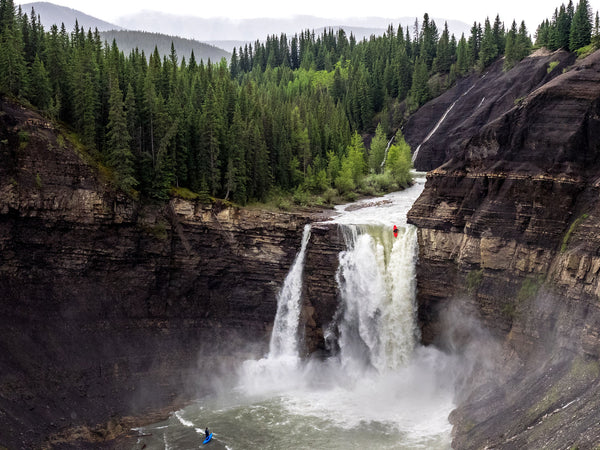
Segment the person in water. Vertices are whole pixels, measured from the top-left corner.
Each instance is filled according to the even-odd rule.
[[[210,434],[208,427],[205,429],[205,434],[207,438]]]

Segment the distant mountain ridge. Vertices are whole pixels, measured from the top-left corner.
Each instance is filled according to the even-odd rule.
[[[184,56],[188,61],[193,49],[196,60],[218,62],[222,58],[230,59],[230,53],[220,48],[194,40],[153,32],[126,30],[119,26],[96,18],[74,9],[57,5],[47,2],[35,2],[20,5],[23,13],[31,14],[32,7],[39,17],[44,29],[49,30],[54,23],[60,28],[63,22],[68,31],[73,29],[76,21],[81,28],[93,30],[97,28],[100,32],[102,38],[110,44],[114,39],[119,47],[126,55],[136,48],[144,51],[147,57],[154,51],[155,45],[161,55],[169,55],[172,41],[180,60]]]
[[[100,33],[103,39],[110,44],[114,39],[119,47],[126,55],[137,47],[141,51],[143,50],[147,57],[154,51],[155,45],[161,55],[170,55],[172,42],[179,58],[180,63],[183,56],[188,62],[193,49],[196,62],[202,60],[206,63],[210,59],[212,63],[218,62],[223,58],[229,60],[231,54],[221,48],[194,40],[167,35],[159,33],[153,33],[141,31],[123,30],[109,30]]]
[[[412,36],[415,20],[421,23],[422,17],[417,18],[413,17],[390,18],[376,17],[340,19],[325,18],[313,16],[301,15],[285,18],[264,18],[237,20],[226,18],[213,18],[207,19],[198,17],[168,14],[146,10],[135,14],[125,16],[118,19],[117,23],[125,28],[149,30],[168,34],[172,34],[204,41],[253,41],[257,39],[264,40],[268,35],[285,33],[289,35],[293,35],[307,29],[316,30],[327,28],[343,28],[349,35],[351,31],[359,40],[372,34],[383,34],[389,25],[408,27]],[[445,21],[448,23],[449,30],[458,39],[463,31],[467,37],[471,26],[461,21],[433,18],[441,34]]]
[[[49,30],[54,23],[60,28],[62,22],[68,30],[72,30],[77,19],[79,26],[87,30],[91,28],[93,31],[96,27],[99,31],[114,30],[121,30],[123,28],[115,24],[107,22],[84,13],[81,11],[47,2],[34,2],[30,3],[21,4],[22,12],[30,15],[33,6],[36,15],[39,15],[44,29]]]

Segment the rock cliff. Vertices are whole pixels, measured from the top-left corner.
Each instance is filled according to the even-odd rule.
[[[539,50],[530,57],[526,58],[507,73],[503,69],[504,59],[499,59],[482,74],[474,74],[461,80],[452,88],[426,104],[410,117],[403,129],[407,142],[416,150],[414,165],[419,170],[431,170],[440,166],[461,150],[467,140],[479,132],[480,128],[504,115],[516,105],[520,103],[531,93],[559,75],[574,62],[574,55],[564,51],[551,52]]]
[[[494,114],[494,107],[471,116],[469,130],[458,124],[455,130],[429,142],[423,166],[444,163],[429,173],[425,190],[408,215],[410,222],[419,227],[420,256],[418,270],[419,319],[424,341],[466,352],[473,351],[477,357],[469,388],[460,391],[457,408],[452,414],[454,448],[590,448],[600,443],[600,426],[596,417],[600,402],[600,227],[600,51],[549,78],[540,69],[554,59],[565,65],[573,61],[562,52],[538,59],[529,58],[512,70],[531,70],[533,89],[511,106],[508,102]],[[494,82],[501,86],[512,79],[511,70]],[[461,87],[464,93],[470,88],[468,83]]]
[[[276,295],[300,245],[303,227],[312,215],[240,209],[219,204],[205,205],[175,198],[166,205],[142,204],[113,189],[81,151],[41,116],[3,99],[0,106],[0,341],[0,445],[18,449],[67,441],[77,435],[88,440],[103,440],[121,432],[120,416],[139,415],[189,399],[208,385],[208,374],[227,376],[234,360],[264,354],[276,309]],[[308,299],[304,309],[309,349],[319,346],[318,332],[330,306],[311,305]],[[317,272],[329,267],[332,254],[313,252],[307,262],[307,270]],[[314,289],[335,301],[335,295],[316,283]],[[101,426],[112,420],[110,427]]]

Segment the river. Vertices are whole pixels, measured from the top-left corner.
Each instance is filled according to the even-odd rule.
[[[305,249],[310,237],[311,226],[305,227],[302,245],[280,292],[269,352],[263,359],[244,361],[232,385],[221,386],[217,394],[200,399],[190,406],[175,413],[166,421],[139,429],[145,436],[142,441],[148,449],[187,449],[202,446],[205,426],[214,432],[214,440],[205,448],[250,449],[449,449],[451,427],[447,418],[454,405],[454,375],[457,362],[452,356],[419,344],[419,332],[416,322],[416,264],[418,253],[416,229],[406,223],[406,214],[424,187],[424,174],[417,174],[416,183],[408,189],[377,198],[337,207],[338,215],[331,220],[341,227],[348,248],[339,255],[339,266],[333,283],[337,284],[341,298],[334,329],[324,333],[337,354],[327,359],[300,359],[298,325]],[[394,238],[391,227],[395,224],[399,228],[398,237]]]

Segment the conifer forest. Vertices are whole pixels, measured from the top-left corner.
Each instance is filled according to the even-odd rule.
[[[125,54],[113,43],[103,42],[98,31],[86,30],[76,24],[56,26],[44,31],[35,12],[16,9],[12,0],[0,0],[0,93],[32,105],[69,130],[71,138],[94,159],[116,186],[133,195],[162,200],[177,192],[221,198],[240,204],[267,199],[272,193],[317,194],[328,197],[360,191],[368,193],[397,189],[410,183],[411,151],[399,130],[409,114],[465,76],[483,70],[503,55],[505,71],[538,47],[578,49],[598,40],[598,15],[594,23],[587,0],[560,6],[552,17],[538,26],[533,43],[524,22],[505,24],[500,17],[473,24],[469,36],[450,36],[447,25],[437,24],[426,15],[411,28],[389,26],[385,34],[360,41],[342,31],[330,29],[318,34],[308,29],[293,36],[275,35],[234,50],[229,62],[179,58],[172,45],[170,54],[160,55],[157,49],[150,55],[138,50]],[[388,140],[395,135],[394,143],[388,148]]]

